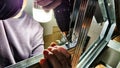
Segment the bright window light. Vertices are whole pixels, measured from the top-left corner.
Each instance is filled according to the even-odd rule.
[[[45,11],[42,9],[38,9],[33,7],[33,18],[37,21],[43,23],[49,22],[52,18],[53,12],[53,10]]]

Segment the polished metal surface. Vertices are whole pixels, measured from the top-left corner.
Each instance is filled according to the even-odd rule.
[[[107,20],[104,25],[103,29],[99,37],[91,46],[92,47],[87,48],[89,49],[85,51],[87,52],[84,52],[82,56],[80,57],[80,61],[78,65],[76,66],[79,68],[89,68],[89,67],[94,61],[97,57],[102,51],[106,46],[111,38],[115,27],[116,25],[115,11],[114,4],[114,0],[102,0],[99,2],[103,2],[105,7],[105,11],[104,9],[105,12],[106,10]],[[114,17],[111,17],[112,16]]]
[[[105,49],[104,47],[104,49],[96,59],[92,64],[91,67],[92,67],[101,61],[105,63],[107,65],[111,66],[113,68],[117,68],[118,65],[120,61],[120,42],[115,41],[111,40],[110,41],[106,47]]]
[[[96,60],[99,56],[99,59],[104,59],[100,61],[102,61],[111,66],[115,67],[119,61],[118,61],[120,58],[117,58],[120,56],[118,47],[113,46],[115,47],[109,45],[109,44],[119,46],[117,44],[111,41],[110,41],[115,27],[116,25],[116,20],[115,11],[114,0],[82,0],[75,0],[75,4],[73,10],[74,10],[73,13],[71,21],[71,23],[74,23],[74,29],[71,25],[70,28],[72,28],[70,32],[70,37],[72,37],[68,39],[68,43],[67,47],[66,45],[63,46],[67,49],[70,49],[74,47],[75,47],[73,56],[72,57],[72,62],[73,68],[75,68],[77,64],[77,67],[78,68],[88,68],[98,60]],[[81,57],[80,56],[82,52],[84,45],[86,41],[87,36],[91,23],[93,16],[95,12],[95,7],[96,9],[97,2],[99,3],[102,14],[105,21],[103,28],[100,35],[97,40],[95,40],[91,46],[83,53]],[[33,57],[23,61],[17,63],[17,64],[6,67],[7,68],[32,68],[35,66],[33,65],[38,66],[39,59],[44,56],[42,55],[34,57]],[[112,63],[114,56],[116,56],[115,63],[116,64],[112,64]],[[105,57],[103,56],[106,55]],[[108,43],[108,47],[107,45]],[[104,53],[103,51],[104,49]]]
[[[74,55],[73,53],[72,60],[72,64],[73,68],[75,68],[78,63],[79,58],[82,52],[85,42],[87,38],[87,36],[91,23],[93,16],[95,12],[97,1],[98,0],[81,0],[79,11],[78,17],[75,23],[75,24],[72,35],[72,41],[75,42],[73,41],[77,42],[75,43],[71,46],[75,46]]]
[[[109,45],[108,43],[108,47],[109,47],[119,52],[120,52],[120,42],[114,41],[116,40],[110,40]]]
[[[37,55],[39,56],[35,56],[31,58],[29,58],[20,62],[16,63],[16,64],[5,67],[6,68],[40,68],[39,64],[38,64],[40,59],[44,58],[43,57],[43,55]]]
[[[75,23],[78,18],[79,12],[80,4],[82,0],[74,0],[73,10],[71,14],[71,18],[69,28],[69,33],[67,37],[67,39],[69,42],[69,44],[72,40],[72,34]],[[69,47],[69,46],[68,45],[68,47]]]

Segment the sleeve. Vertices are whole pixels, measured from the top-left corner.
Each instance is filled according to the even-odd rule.
[[[33,20],[34,24],[32,24],[32,30],[31,34],[32,34],[31,42],[32,46],[32,50],[30,55],[31,57],[37,55],[42,54],[44,49],[44,45],[43,34],[43,28],[42,27],[38,22],[34,21]]]

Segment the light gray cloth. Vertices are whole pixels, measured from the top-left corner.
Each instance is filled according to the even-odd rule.
[[[24,12],[23,12],[22,16],[19,18],[10,18],[6,20],[0,20],[0,67],[9,66],[7,65],[15,64],[15,63],[25,59],[31,57],[35,55],[42,54],[42,53],[44,49],[43,33],[43,29],[41,25],[31,17]]]

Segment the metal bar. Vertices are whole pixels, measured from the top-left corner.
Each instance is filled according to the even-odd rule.
[[[79,13],[79,9],[81,1],[82,0],[75,0],[73,7],[73,13],[72,11],[71,18],[69,28],[69,34],[67,35],[67,39],[70,43],[72,40],[72,36],[73,30],[75,23],[76,19],[77,20]]]
[[[106,21],[100,35],[96,41],[91,45],[90,46],[83,54],[80,58],[80,61],[82,61],[82,63],[86,56],[87,59],[87,55],[91,55],[92,51],[94,51],[94,50],[97,46],[103,39],[105,37],[105,33],[107,30],[106,26],[107,28],[108,26],[108,21]]]
[[[43,59],[43,55],[37,55],[39,56],[35,56],[22,61],[17,63],[16,64],[5,67],[6,68],[35,68],[33,67],[29,67],[34,65],[37,64],[38,64],[38,66],[38,68],[40,68],[39,64],[37,63],[39,63],[39,61],[42,57]]]
[[[76,50],[75,48],[74,54],[72,60],[72,64],[73,68],[76,67],[76,66],[78,63],[79,58],[82,52],[84,44],[85,44],[85,39],[86,41],[88,31],[93,17],[95,10],[97,0],[82,0],[80,4],[79,17],[75,25],[73,32],[73,33],[76,37],[74,38],[77,39]]]
[[[84,53],[86,54],[83,54],[82,58],[79,64],[78,65],[79,68],[89,68],[89,67],[91,64],[100,53],[104,48],[107,44],[111,38],[112,35],[115,27],[116,25],[115,16],[111,17],[109,16],[114,15],[115,15],[114,9],[115,11],[114,7],[113,0],[111,3],[110,2],[111,1],[106,0],[108,1],[104,1],[107,2],[104,4],[107,4],[107,5],[105,5],[108,19],[109,19],[109,22],[107,23],[109,23],[106,27],[108,28],[104,29],[106,30],[101,32],[105,32],[99,36],[102,36],[101,38],[104,38],[102,40],[99,38],[101,37],[99,37],[97,41],[99,42],[94,42],[98,44],[94,44],[92,45],[93,49],[91,48],[87,50],[88,51]],[[108,7],[109,2],[110,3],[111,4],[112,3],[112,7],[111,9],[109,5]],[[111,11],[112,14],[110,14]]]

